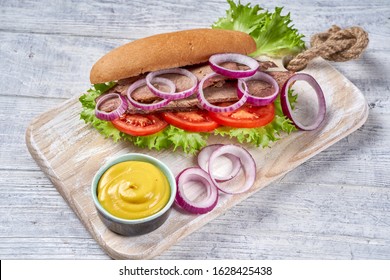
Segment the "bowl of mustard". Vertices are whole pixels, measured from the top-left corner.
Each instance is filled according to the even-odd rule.
[[[151,156],[138,153],[129,153],[117,157],[110,160],[99,169],[95,175],[92,182],[92,196],[98,215],[104,224],[112,231],[121,235],[130,236],[145,234],[151,232],[159,227],[167,220],[176,195],[176,183],[174,175],[168,167],[161,161]]]

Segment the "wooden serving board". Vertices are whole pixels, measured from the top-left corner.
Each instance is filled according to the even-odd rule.
[[[247,193],[231,196],[222,194],[216,209],[204,215],[188,214],[174,208],[165,224],[155,231],[145,235],[133,237],[123,237],[108,230],[98,217],[90,193],[90,185],[95,172],[111,157],[130,152],[143,152],[158,158],[166,163],[176,175],[183,169],[195,165],[195,157],[186,155],[180,152],[140,150],[125,142],[117,143],[103,137],[79,118],[81,107],[77,96],[41,115],[32,122],[27,129],[26,140],[28,148],[33,157],[99,244],[114,259],[144,259],[153,258],[178,241],[262,188],[281,177],[307,160],[362,126],[368,115],[368,105],[362,93],[347,79],[322,59],[315,59],[305,71],[315,77],[323,89],[327,105],[326,119],[318,129],[308,132],[298,131],[284,136],[270,147],[265,149],[245,146],[257,161],[257,182]],[[235,141],[218,137],[210,137],[208,143],[235,143]]]

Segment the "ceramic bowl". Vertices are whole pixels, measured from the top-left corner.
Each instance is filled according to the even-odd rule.
[[[91,188],[93,201],[97,210],[98,215],[104,224],[112,231],[121,235],[130,236],[139,235],[151,232],[161,226],[165,222],[168,217],[176,195],[176,182],[173,174],[169,168],[161,161],[153,157],[144,154],[136,153],[130,153],[122,155],[110,160],[98,170],[93,179]],[[107,169],[116,164],[124,161],[141,161],[150,163],[154,165],[162,171],[168,180],[170,187],[170,197],[167,204],[159,212],[147,217],[139,219],[125,219],[117,217],[108,212],[100,203],[97,196],[97,191],[98,183],[101,177]]]

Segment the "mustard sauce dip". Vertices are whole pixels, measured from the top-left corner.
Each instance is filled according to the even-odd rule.
[[[151,163],[136,161],[126,161],[114,165],[107,169],[100,179],[98,184],[97,193],[98,199],[100,203],[108,212],[117,217],[125,219],[141,219],[153,215],[163,208],[167,204],[170,197],[170,187],[167,179],[163,172]]]

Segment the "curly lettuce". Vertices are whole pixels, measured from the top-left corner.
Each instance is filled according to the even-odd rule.
[[[270,12],[256,5],[252,7],[250,4],[242,5],[239,0],[237,4],[232,0],[227,0],[230,6],[230,9],[226,11],[226,16],[218,19],[212,26],[212,28],[233,30],[242,31],[252,36],[256,43],[257,50],[249,55],[254,56],[266,55],[272,57],[282,57],[286,55],[295,55],[305,49],[305,42],[301,39],[305,36],[301,34],[297,31],[291,23],[290,14],[282,16],[281,14],[283,7],[276,7],[274,12]]]
[[[164,149],[181,150],[188,154],[194,154],[202,148],[207,145],[207,140],[210,135],[215,135],[235,139],[240,143],[245,143],[260,147],[267,147],[273,142],[278,140],[283,133],[290,133],[297,128],[283,115],[279,98],[275,102],[275,116],[272,122],[265,126],[257,128],[242,128],[220,127],[209,133],[195,133],[186,131],[170,125],[162,131],[148,136],[131,136],[119,131],[109,122],[98,119],[95,115],[96,98],[114,86],[115,82],[102,84],[96,84],[85,94],[79,98],[83,109],[79,117],[94,128],[106,138],[111,138],[115,141],[128,141],[141,148],[160,150]],[[231,8],[226,11],[226,16],[217,20],[211,27],[216,28],[242,31],[252,36],[257,44],[257,50],[251,56],[263,55],[280,57],[288,54],[293,55],[302,51],[305,47],[302,36],[291,24],[290,14],[281,16],[282,7],[276,7],[273,13],[265,10],[258,5],[252,6],[248,4],[243,6],[239,1],[237,5],[233,0],[227,0]],[[291,105],[295,103],[297,96],[289,91]]]
[[[256,146],[267,147],[273,142],[279,139],[282,132],[289,133],[297,128],[287,119],[283,115],[279,99],[275,100],[275,116],[272,122],[263,127],[255,128],[240,128],[220,127],[209,133],[201,133],[189,132],[173,126],[169,125],[163,130],[155,134],[146,136],[132,136],[119,131],[113,126],[111,122],[98,119],[95,115],[96,98],[108,90],[116,84],[113,83],[95,85],[79,98],[82,108],[80,115],[80,119],[94,127],[96,130],[106,138],[110,138],[117,142],[121,140],[132,142],[136,147],[159,150],[166,149],[181,150],[188,154],[194,154],[207,145],[207,140],[210,135],[217,135],[236,139],[238,142],[251,144]],[[295,102],[296,97],[290,91],[290,101]]]
[[[116,142],[122,140],[131,142],[138,147],[159,150],[171,148],[174,150],[181,149],[188,154],[194,154],[203,147],[207,145],[208,133],[194,133],[188,132],[170,125],[162,131],[152,135],[144,136],[132,136],[124,133],[116,129],[111,122],[99,119],[95,116],[96,98],[114,86],[116,83],[108,83],[106,84],[96,84],[80,97],[79,100],[82,106],[82,110],[80,114],[80,119],[93,127],[106,138],[110,138]]]
[[[102,84],[96,84],[80,97],[79,100],[82,106],[82,110],[80,114],[80,119],[84,120],[86,124],[89,123],[103,135],[107,138],[112,138],[116,142],[122,138],[121,132],[116,129],[110,122],[104,121],[99,119],[95,116],[96,98],[114,86],[115,84],[113,81],[112,83]]]

